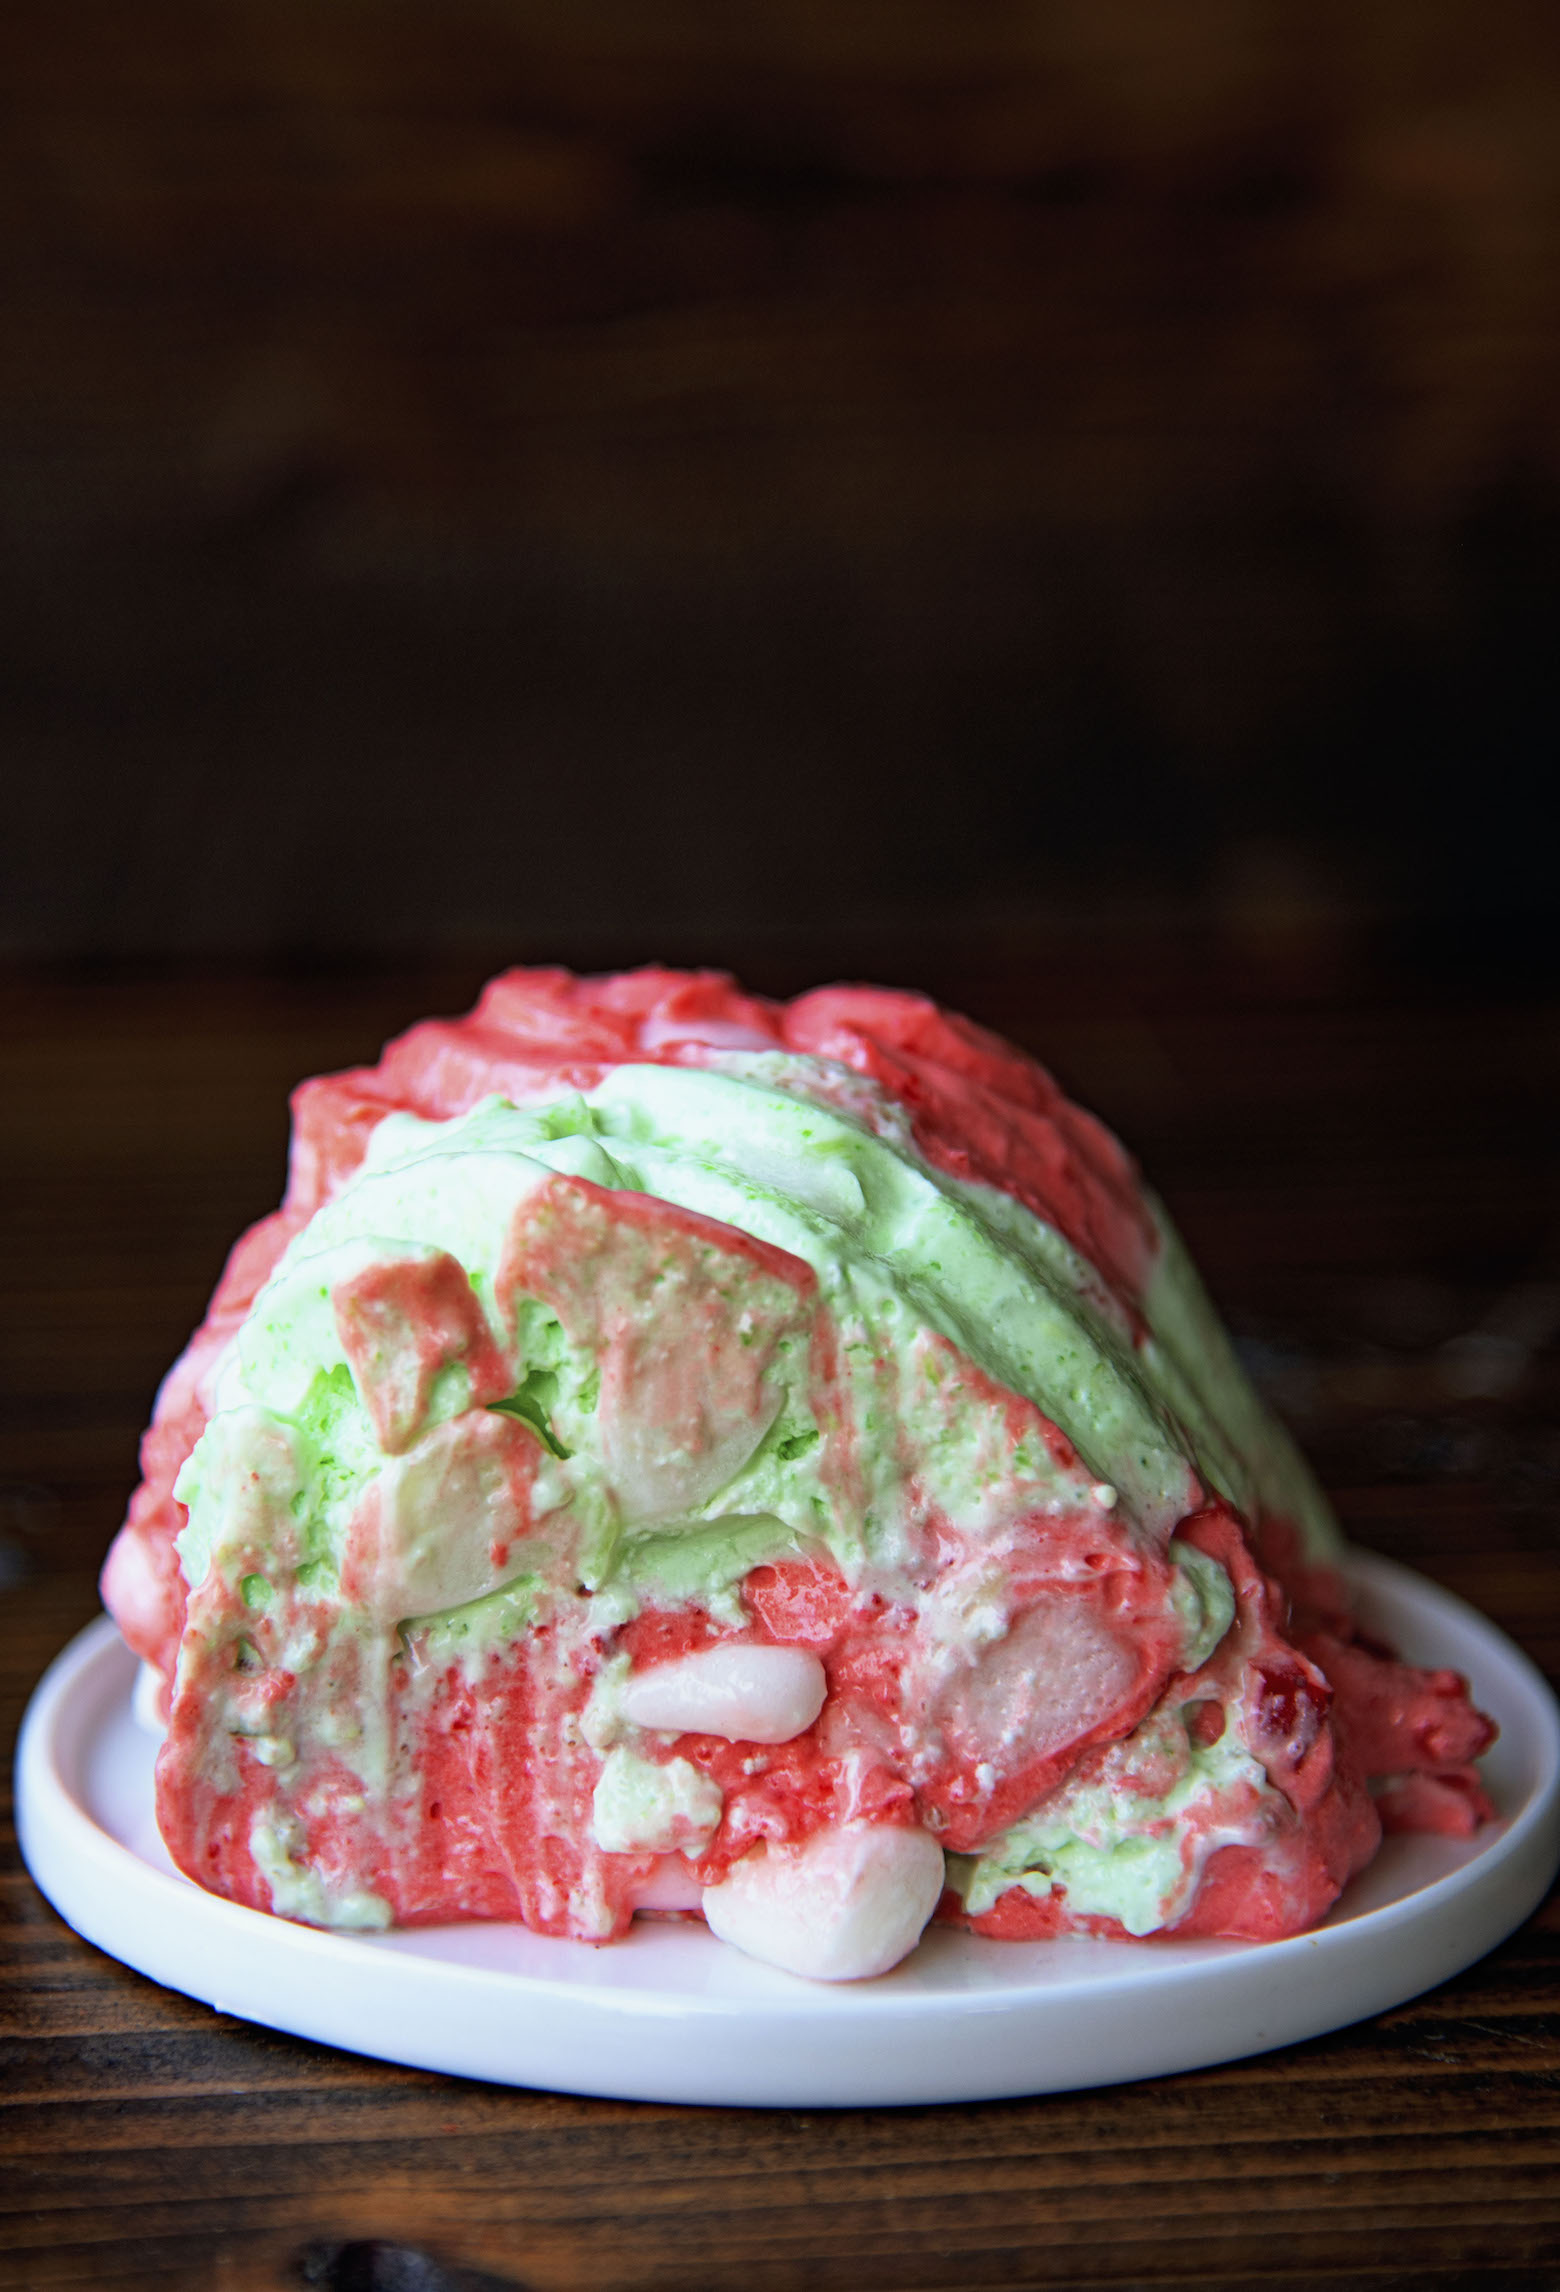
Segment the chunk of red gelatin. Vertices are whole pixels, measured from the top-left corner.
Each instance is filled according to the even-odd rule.
[[[852,1610],[852,1593],[843,1575],[828,1559],[801,1557],[762,1565],[750,1571],[743,1584],[743,1601],[759,1625],[773,1641],[823,1649],[836,1641]]]
[[[1466,1766],[1494,1743],[1496,1724],[1469,1703],[1467,1683],[1455,1670],[1423,1670],[1359,1642],[1347,1644],[1332,1634],[1315,1633],[1305,1643],[1332,1683],[1342,1730],[1360,1770],[1373,1777],[1411,1771],[1442,1772]]]
[[[447,1368],[464,1366],[469,1385],[469,1405],[482,1406],[504,1397],[514,1382],[512,1366],[495,1341],[461,1264],[443,1252],[377,1261],[337,1284],[331,1295],[338,1336],[382,1450],[395,1455],[406,1448],[424,1424],[436,1380]]]
[[[1435,1773],[1417,1772],[1391,1778],[1374,1788],[1375,1805],[1385,1833],[1418,1832],[1457,1838],[1470,1837],[1482,1822],[1492,1819],[1496,1811],[1475,1769],[1468,1767]]]
[[[1098,1120],[1071,1103],[1044,1069],[990,1032],[918,995],[871,988],[825,988],[798,999],[785,1014],[786,1039],[794,1047],[833,1057],[880,1082],[910,1113],[920,1148],[940,1169],[1000,1187],[1055,1225],[1131,1299],[1141,1298],[1157,1251],[1157,1239],[1130,1157]]]
[[[1092,1744],[1120,1739],[1148,1712],[1174,1667],[1180,1637],[1145,1598],[1141,1616],[1123,1615],[1110,1581],[1055,1592],[1029,1609],[932,1707],[950,1754],[950,1765],[921,1783],[921,1801],[936,1811],[947,1847],[967,1852],[1038,1804]]]
[[[694,1607],[669,1611],[646,1609],[617,1631],[615,1644],[619,1652],[628,1654],[634,1671],[649,1669],[672,1661],[733,1636],[714,1622],[705,1611]]]
[[[600,1365],[598,1415],[604,1462],[623,1515],[630,1522],[672,1517],[702,1508],[746,1464],[773,1421],[783,1395],[769,1374],[788,1343],[808,1362],[817,1280],[805,1262],[716,1221],[648,1196],[604,1190],[584,1180],[556,1177],[520,1208],[494,1285],[500,1298],[532,1296],[554,1307],[572,1344]]]

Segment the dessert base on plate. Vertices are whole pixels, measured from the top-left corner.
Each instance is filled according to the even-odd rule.
[[[31,1875],[62,1917],[91,1943],[156,1981],[247,2020],[398,2063],[504,2083],[608,2097],[704,2104],[805,2107],[931,2104],[1067,2090],[1195,2069],[1321,2034],[1405,2001],[1471,1964],[1509,1934],[1541,1900],[1560,1861],[1560,1710],[1536,1667],[1484,1617],[1407,1569],[1370,1554],[1351,1560],[1363,1625],[1417,1663],[1459,1668],[1502,1732],[1483,1769],[1500,1817],[1468,1840],[1395,1835],[1317,1930],[1272,1944],[1196,1941],[1004,1943],[936,1927],[893,1973],[861,1984],[817,1985],[745,1958],[695,1923],[638,1922],[625,1941],[603,1948],[539,1936],[512,1924],[473,1924],[368,1935],[325,1932],[263,1915],[201,1891],[172,1867],[153,1819],[154,1742],[130,1710],[136,1662],[106,1617],[80,1634],[39,1682],[23,1727],[17,1761],[17,1826]]]

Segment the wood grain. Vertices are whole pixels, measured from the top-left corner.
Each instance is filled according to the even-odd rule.
[[[1560,1902],[1442,1991],[1335,2036],[1225,2068],[1130,2087],[976,2107],[830,2113],[681,2110],[500,2090],[360,2059],[235,2022],[143,1981],[73,1937],[30,1886],[7,1826],[0,1855],[0,2284],[44,2291],[72,2285],[477,2292],[485,2283],[561,2292],[863,2292],[1049,2284],[1174,2289],[1328,2285],[1336,2292],[1560,2288]],[[1035,946],[968,951],[926,983],[1045,1051],[1069,1083],[1125,1130],[1172,1201],[1261,1374],[1316,1456],[1353,1531],[1474,1599],[1558,1673],[1560,1026],[1546,1005],[1433,999],[1408,981],[1239,979],[1184,949],[1100,959]],[[133,1476],[134,1443],[157,1377],[198,1312],[228,1241],[279,1189],[286,1085],[307,1069],[365,1055],[391,1026],[468,998],[478,969],[388,977],[15,976],[0,982],[5,1124],[0,1139],[0,1395],[0,1720],[8,1743],[38,1669],[95,1606],[93,1574]],[[757,984],[788,988],[838,967],[838,947],[753,965]]]
[[[562,936],[583,912],[655,939],[695,914],[718,936],[867,901],[913,923],[927,907],[1160,902],[1198,880],[1237,908],[1378,903],[1522,918],[1548,908],[1548,848],[1507,828],[1547,784],[1560,730],[1552,635],[1560,593],[1560,48],[1554,11],[1527,0],[1373,0],[1370,7],[1200,0],[1168,31],[1152,0],[844,0],[660,0],[142,0],[10,0],[0,14],[0,744],[12,776],[0,864],[0,943],[17,952],[380,949],[528,920]],[[500,817],[547,842],[522,887]]]

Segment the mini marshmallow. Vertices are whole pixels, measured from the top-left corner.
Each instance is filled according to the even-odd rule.
[[[703,1890],[682,1853],[670,1853],[660,1857],[650,1872],[634,1889],[632,1899],[636,1914],[663,1915],[699,1911]]]
[[[704,1890],[703,1911],[716,1936],[754,1957],[811,1979],[841,1981],[866,1978],[888,1971],[913,1949],[937,1904],[945,1881],[942,1849],[927,1833],[857,1819],[792,1846],[763,1843],[733,1865],[724,1882]]]
[[[621,1692],[620,1711],[631,1724],[656,1732],[710,1734],[735,1742],[773,1745],[788,1742],[811,1726],[821,1711],[827,1691],[826,1671],[816,1655],[802,1648],[743,1643],[715,1645],[631,1676]]]

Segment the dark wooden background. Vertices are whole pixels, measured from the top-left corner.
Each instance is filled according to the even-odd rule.
[[[1013,0],[6,0],[0,24],[0,745],[9,785],[0,857],[0,948],[28,954],[417,952],[482,940],[677,945],[836,930],[845,911],[908,932],[930,911],[979,929],[992,914],[1424,910],[1462,946],[1552,906],[1548,847],[1509,828],[1560,748],[1560,16],[1534,0]]]
[[[630,2106],[483,2087],[358,2059],[239,2024],[150,1985],[74,1938],[30,1887],[7,1828],[0,1857],[0,2283],[349,2292],[881,2292],[1048,2284],[1204,2292],[1325,2285],[1337,2292],[1555,2292],[1560,2285],[1560,1905],[1441,1991],[1356,2028],[1255,2061],[1132,2087],[984,2106],[833,2114]],[[1020,934],[940,954],[905,947],[879,967],[941,991],[1040,1051],[1140,1149],[1183,1224],[1263,1381],[1310,1446],[1353,1533],[1470,1597],[1560,1675],[1560,1008],[1534,991],[1470,989],[1372,965],[1188,940],[1089,943]],[[397,973],[18,971],[0,976],[0,1395],[0,1690],[7,1741],[42,1664],[94,1609],[93,1572],[120,1513],[155,1380],[197,1315],[230,1236],[280,1189],[286,1086],[302,1071],[360,1057],[415,1014],[468,1001],[477,966]],[[789,990],[851,962],[823,942],[752,959],[753,984]]]

